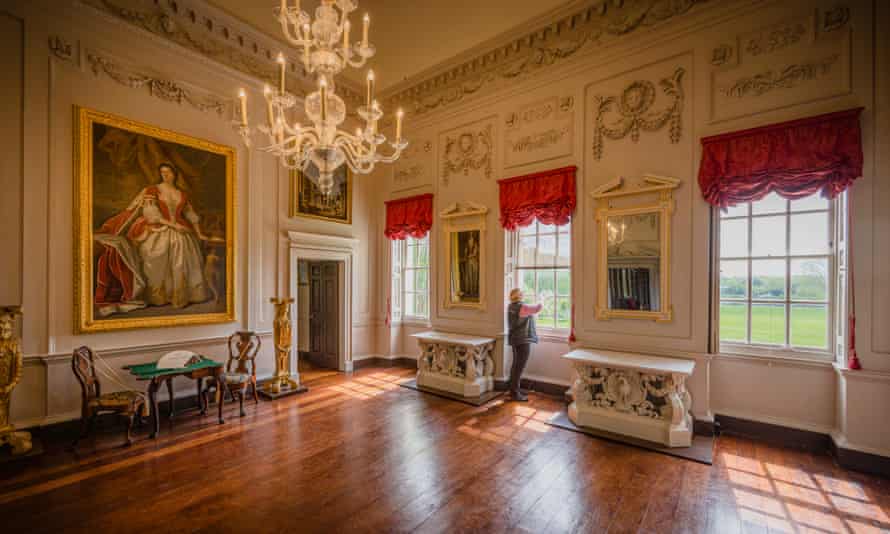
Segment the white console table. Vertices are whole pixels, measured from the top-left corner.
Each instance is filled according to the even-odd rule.
[[[568,409],[568,417],[576,426],[594,428],[664,444],[671,447],[691,446],[693,431],[693,420],[690,412],[692,399],[684,384],[694,369],[695,361],[689,360],[587,349],[577,349],[562,356],[572,362],[576,376],[571,389],[573,400]]]
[[[431,331],[411,335],[418,341],[421,352],[418,362],[417,385],[445,391],[467,397],[477,397],[494,388],[494,363],[492,357],[496,339]]]

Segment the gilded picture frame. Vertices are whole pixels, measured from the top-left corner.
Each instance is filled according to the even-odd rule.
[[[485,219],[489,208],[473,202],[453,204],[440,213],[443,224],[445,255],[447,268],[445,299],[443,304],[445,308],[463,308],[484,310],[486,306],[486,229]]]
[[[74,105],[74,323],[75,334],[134,329],[225,323],[235,321],[236,157],[234,148],[99,111]]]
[[[290,177],[291,187],[289,216],[320,220],[352,225],[353,175],[345,164],[335,171],[335,188],[330,196],[324,196],[313,182],[300,170],[290,170]]]
[[[639,319],[669,322],[673,320],[673,311],[671,299],[671,225],[674,209],[673,190],[680,186],[680,179],[650,175],[645,175],[640,187],[627,187],[622,177],[597,188],[592,194],[596,202],[595,217],[597,227],[596,260],[596,285],[597,289],[595,315],[598,320],[625,319]],[[609,266],[608,257],[609,239],[608,219],[614,218],[653,215],[658,224],[658,297],[659,305],[657,310],[623,309],[613,309],[609,307]]]

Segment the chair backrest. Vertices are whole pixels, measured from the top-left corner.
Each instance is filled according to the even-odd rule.
[[[81,346],[73,351],[72,362],[72,369],[81,386],[82,392],[82,396],[84,403],[101,395],[100,385],[96,371],[93,352],[88,346]]]
[[[233,363],[238,364],[233,372],[255,376],[256,370],[255,360],[261,345],[261,340],[253,331],[238,331],[231,335],[228,340],[229,357],[226,365],[227,372],[232,372],[232,367]]]

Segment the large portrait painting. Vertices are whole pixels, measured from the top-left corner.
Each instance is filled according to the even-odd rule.
[[[76,175],[75,243],[76,332],[84,332],[226,322],[234,321],[234,178],[235,160],[234,149],[93,110],[75,107],[75,167]]]
[[[451,256],[452,260],[451,275],[452,294],[456,303],[479,303],[481,299],[480,286],[480,230],[475,230],[456,231],[451,233]]]
[[[291,217],[304,217],[324,220],[347,224],[352,224],[352,182],[353,178],[346,165],[341,165],[334,173],[334,184],[333,189],[328,195],[324,194],[305,172],[298,170],[291,172]],[[308,170],[309,174],[318,171],[313,167]]]

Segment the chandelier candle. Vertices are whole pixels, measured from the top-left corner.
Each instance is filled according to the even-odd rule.
[[[362,48],[368,48],[368,39],[370,20],[370,16],[367,12],[363,18],[363,31]]]
[[[344,22],[343,37],[343,53],[344,57],[349,58],[351,54],[350,53],[350,45],[349,41],[350,27],[351,26],[348,20]]]
[[[247,126],[247,114],[246,93],[244,89],[239,89],[240,110],[241,120],[241,126]]]
[[[279,53],[277,57],[277,61],[279,65],[279,93],[284,96],[285,93],[285,84],[286,62],[283,53]]]
[[[373,70],[369,70],[367,76],[367,101],[366,105],[370,110],[372,106],[372,100],[374,88],[375,76]]]
[[[320,88],[321,108],[321,117],[322,121],[327,121],[327,83],[325,79],[321,77],[319,84]]]
[[[266,100],[267,108],[267,121],[270,128],[274,125],[274,117],[273,106],[270,98],[272,90],[268,85],[264,85],[264,95]]]
[[[399,144],[401,140],[402,125],[402,121],[404,114],[403,110],[401,108],[397,110],[396,117],[396,144]]]

